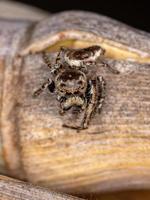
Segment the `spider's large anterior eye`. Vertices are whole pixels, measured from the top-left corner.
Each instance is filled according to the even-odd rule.
[[[81,89],[84,89],[85,85],[83,80],[79,80],[78,82],[78,86],[79,85]]]
[[[78,82],[79,85],[82,85],[83,83],[82,79],[81,81],[80,79]]]
[[[67,85],[65,83],[61,83],[60,85],[61,87],[65,87]]]

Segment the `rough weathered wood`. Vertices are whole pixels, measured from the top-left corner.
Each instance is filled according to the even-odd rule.
[[[3,18],[9,19],[24,20],[40,20],[44,18],[49,16],[49,13],[40,9],[21,3],[14,1],[4,0],[0,0],[0,17]]]
[[[23,182],[13,179],[4,176],[0,176],[0,200],[39,200],[80,200],[81,198],[74,197],[69,195],[58,193],[41,187],[35,186],[31,184]]]
[[[97,14],[89,12],[79,11],[70,11],[66,12],[63,12],[52,16],[42,21],[35,26],[31,35],[31,39],[24,50],[20,53],[24,55],[30,52],[36,53],[40,51],[44,48],[58,44],[58,46],[63,45],[59,42],[67,41],[70,40],[71,44],[75,47],[83,46],[87,45],[88,46],[94,44],[99,44],[107,50],[105,54],[109,57],[117,59],[123,59],[141,62],[145,63],[146,62],[150,63],[150,42],[149,40],[150,34],[130,27],[124,24],[105,16],[101,16]]]
[[[84,193],[127,188],[150,188],[150,110],[150,69],[149,65],[150,57],[150,38],[149,34],[136,30],[110,19],[99,15],[81,12],[68,12],[61,14],[57,14],[45,21],[38,23],[1,21],[0,24],[4,26],[0,36],[1,40],[0,62],[1,66],[1,125],[2,149],[4,157],[4,163],[7,167],[7,173],[13,176],[29,180],[31,182],[46,186],[56,190],[74,193]],[[107,83],[107,93],[105,104],[101,114],[96,116],[92,121],[88,129],[80,132],[62,127],[63,120],[70,120],[70,122],[79,123],[82,118],[82,115],[77,119],[69,113],[64,119],[58,114],[58,105],[55,97],[47,91],[37,99],[32,98],[33,90],[37,88],[43,80],[49,76],[49,71],[45,66],[42,60],[40,52],[46,48],[51,52],[57,49],[62,44],[77,48],[97,43],[103,46],[106,50],[107,61],[113,66],[120,70],[120,75],[116,75],[112,74],[106,70],[98,67],[94,70],[94,74],[99,74],[103,75]],[[52,60],[56,54],[51,53]]]

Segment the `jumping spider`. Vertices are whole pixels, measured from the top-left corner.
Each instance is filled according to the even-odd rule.
[[[88,66],[92,66],[97,64],[97,60],[103,56],[105,52],[100,46],[91,46],[87,48],[79,49],[72,49],[61,47],[56,58],[55,64],[52,67],[46,52],[43,52],[43,57],[44,61],[50,69],[52,75],[52,79],[48,79],[39,89],[34,92],[35,97],[39,95],[44,89],[48,87],[51,92],[57,94],[57,99],[60,103],[60,114],[63,114],[72,107],[77,107],[80,111],[84,111],[84,118],[81,124],[81,126],[77,127],[71,127],[68,125],[63,125],[71,128],[82,129],[87,128],[92,115],[97,111],[101,111],[105,96],[105,82],[102,76],[97,76],[96,78],[92,78],[88,77]],[[104,62],[100,61],[99,64],[107,67],[114,73],[118,74],[118,71],[114,69]]]

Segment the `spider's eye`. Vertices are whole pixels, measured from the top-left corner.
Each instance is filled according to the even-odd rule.
[[[59,91],[62,93],[64,93],[64,91],[62,90]]]
[[[67,85],[65,83],[61,83],[60,85],[61,87],[65,87]]]
[[[84,89],[85,87],[84,81],[80,80],[79,79],[78,84],[80,88],[80,89]]]
[[[82,79],[81,81],[80,79],[78,82],[79,85],[82,85],[83,83]]]

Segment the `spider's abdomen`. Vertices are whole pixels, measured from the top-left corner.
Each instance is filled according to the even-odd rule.
[[[104,54],[104,50],[99,46],[93,46],[89,47],[82,49],[73,50],[66,53],[64,57],[66,62],[71,66],[75,66],[79,67],[82,66],[83,62],[92,62],[96,61],[99,56]]]

